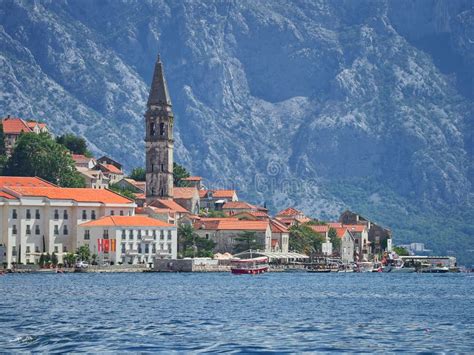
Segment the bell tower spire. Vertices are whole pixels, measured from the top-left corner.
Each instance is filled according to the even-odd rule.
[[[146,152],[146,200],[148,204],[157,199],[173,199],[173,151],[174,147],[173,132],[174,115],[173,115],[171,102],[164,74],[163,65],[159,55],[158,55],[154,70],[145,116],[146,134],[145,138]]]

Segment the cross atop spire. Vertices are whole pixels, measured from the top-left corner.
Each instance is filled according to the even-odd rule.
[[[171,106],[171,102],[165,78],[164,76],[163,65],[160,58],[160,55],[158,54],[156,63],[155,65],[153,77],[150,91],[147,105],[167,105]]]

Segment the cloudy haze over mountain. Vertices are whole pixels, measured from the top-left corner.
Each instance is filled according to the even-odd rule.
[[[393,228],[396,242],[419,241],[438,252],[454,252],[466,260],[474,259],[474,229],[468,221],[474,219],[472,203],[473,183],[473,122],[474,12],[471,1],[284,1],[91,1],[24,1],[2,0],[0,4],[1,83],[0,114],[45,120],[56,134],[71,131],[85,136],[96,154],[107,154],[124,162],[129,170],[144,163],[144,113],[148,90],[157,53],[161,53],[176,118],[175,159],[206,179],[209,186],[235,185],[241,197],[256,203],[266,203],[274,210],[291,205],[317,217],[334,218],[345,208],[350,208]]]

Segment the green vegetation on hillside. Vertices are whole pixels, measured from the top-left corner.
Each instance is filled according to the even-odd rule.
[[[63,135],[55,138],[56,143],[60,144],[67,148],[71,153],[76,154],[84,155],[88,157],[92,157],[92,153],[88,149],[86,140],[82,137],[69,133]]]
[[[20,176],[36,176],[63,187],[84,187],[85,184],[84,179],[77,171],[73,160],[67,149],[62,145],[55,142],[48,133],[37,134],[33,133],[26,133],[20,135],[15,145],[14,151],[12,155],[8,160],[4,171],[5,175]]]

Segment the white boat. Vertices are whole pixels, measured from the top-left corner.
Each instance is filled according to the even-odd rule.
[[[372,272],[374,268],[374,266],[373,262],[370,262],[366,261],[368,262],[358,262],[357,265],[357,272]]]

